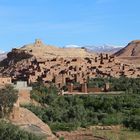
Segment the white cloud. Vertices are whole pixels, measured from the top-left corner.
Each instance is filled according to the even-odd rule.
[[[70,44],[72,45],[66,45],[65,48],[80,48],[81,46]]]

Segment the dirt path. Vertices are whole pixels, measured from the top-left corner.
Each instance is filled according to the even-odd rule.
[[[61,138],[61,137],[65,139],[63,140],[108,140],[105,135],[101,135],[95,132],[97,131],[95,130],[102,131],[100,132],[105,131],[111,131],[118,132],[122,126],[118,125],[114,126],[113,125],[111,126],[91,126],[88,128],[81,128],[75,131],[68,132],[66,131],[60,131],[56,133],[56,136],[60,138]]]
[[[89,130],[79,130],[75,131],[69,132],[64,131],[60,131],[56,133],[56,136],[60,138],[64,138],[66,140],[107,140],[107,139],[100,137],[95,136],[93,135],[93,131]]]

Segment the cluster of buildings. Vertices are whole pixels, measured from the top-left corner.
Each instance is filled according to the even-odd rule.
[[[51,59],[44,60],[40,58],[35,58],[29,59],[22,61],[15,66],[15,67],[11,69],[9,73],[11,78],[12,78],[12,81],[17,81],[19,80],[28,81],[28,84],[33,83],[38,81],[42,81],[45,84],[49,83],[53,83],[59,87],[63,87],[61,86],[66,85],[69,83],[79,83],[81,84],[86,82],[88,78],[105,77],[119,77],[123,75],[123,76],[130,77],[139,77],[140,73],[140,68],[135,68],[132,66],[127,64],[123,64],[121,63],[113,57],[112,57],[107,54],[103,55],[104,54],[100,54],[98,57],[92,58],[60,58],[49,58]]]
[[[24,62],[19,63],[17,67],[16,65],[16,68],[10,70],[10,74],[11,80],[10,82],[20,81],[28,81],[28,84],[34,83],[38,81],[40,81],[44,83],[45,84],[53,83],[59,87],[60,88],[70,83],[78,83],[82,84],[88,81],[86,80],[90,78],[95,78],[100,76],[102,77],[106,77],[111,76],[111,70],[107,72],[104,67],[104,71],[102,66],[115,60],[112,58],[107,55],[105,56],[102,55],[98,58],[75,58],[57,58],[49,59],[45,60],[37,58],[29,60],[29,59],[24,61]]]
[[[86,82],[87,84],[88,79],[100,77],[118,77],[123,76],[136,78],[140,76],[140,67],[136,67],[132,65],[126,63],[122,63],[120,60],[115,57],[108,54],[103,54],[103,53],[96,55],[93,57],[63,57],[59,56],[59,57],[48,58],[42,59],[45,57],[39,57],[30,55],[25,51],[27,50],[20,50],[20,49],[13,52],[10,52],[7,59],[9,62],[9,66],[4,67],[0,69],[0,73],[2,71],[3,75],[9,75],[9,77],[0,77],[0,86],[1,84],[10,83],[14,83],[17,81],[27,81],[28,85],[39,81],[44,83],[45,85],[49,85],[50,83],[54,83],[57,87],[61,89],[65,86],[66,86],[70,89],[73,89],[69,86],[72,84],[78,83],[82,86],[79,87],[79,91],[86,92],[93,91],[87,86]],[[37,40],[34,45],[35,49],[41,47],[41,41]],[[14,61],[18,61],[15,64]],[[19,57],[20,61],[17,58]],[[87,87],[87,90],[86,88],[82,87]],[[29,51],[32,52],[32,50]],[[46,54],[41,54],[44,55]]]

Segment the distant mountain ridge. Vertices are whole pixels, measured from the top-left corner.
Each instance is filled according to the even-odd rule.
[[[6,53],[4,51],[0,50],[0,54]]]
[[[87,51],[98,53],[104,52],[105,53],[114,53],[118,51],[124,47],[122,46],[108,45],[102,45],[98,46],[94,45],[86,45],[82,46],[74,45],[67,45],[63,47],[66,48],[83,48],[87,49]]]
[[[0,61],[1,61],[7,57],[7,53],[1,50],[0,51]]]

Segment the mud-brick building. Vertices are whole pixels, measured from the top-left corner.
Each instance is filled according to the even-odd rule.
[[[7,84],[12,84],[11,79],[11,77],[0,76],[0,86],[3,86]]]

